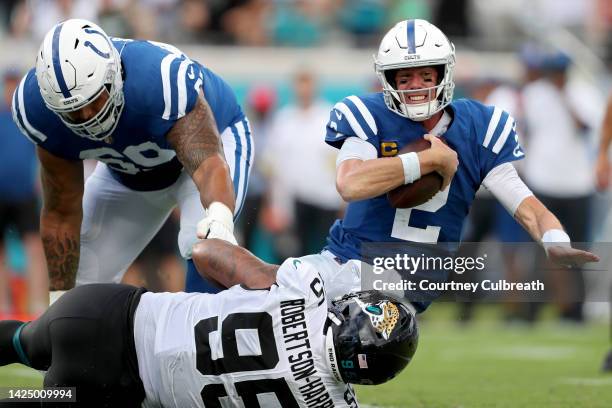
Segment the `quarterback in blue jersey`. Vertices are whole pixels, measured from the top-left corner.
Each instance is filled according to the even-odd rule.
[[[338,268],[350,259],[363,259],[362,244],[374,242],[453,243],[460,242],[463,224],[476,192],[482,184],[489,189],[525,228],[536,241],[543,242],[550,259],[565,264],[578,264],[598,260],[594,254],[571,248],[570,239],[555,216],[542,205],[519,178],[512,164],[524,156],[518,141],[514,119],[501,109],[483,105],[473,100],[452,100],[454,86],[453,75],[455,60],[454,46],[438,28],[423,20],[407,20],[396,24],[383,38],[375,59],[375,68],[383,88],[383,92],[360,96],[350,96],[337,103],[331,111],[327,128],[326,143],[339,148],[336,184],[340,195],[349,203],[344,217],[331,227],[327,246],[321,255],[315,255],[321,267]],[[429,201],[413,208],[394,209],[385,194],[400,185],[411,183],[434,170],[444,178],[441,190]],[[398,154],[403,146],[423,137],[433,143],[430,149],[417,153]],[[417,311],[423,311],[430,302],[416,302]],[[449,146],[439,140],[440,135]]]
[[[155,42],[109,38],[102,29],[89,21],[74,19],[56,25],[46,35],[37,55],[36,67],[26,74],[13,96],[13,117],[23,133],[36,145],[41,165],[44,200],[41,216],[41,234],[46,255],[53,298],[76,284],[120,281],[126,269],[152,238],[176,205],[182,210],[178,245],[182,255],[190,259],[191,248],[198,238],[220,238],[234,243],[233,222],[243,202],[254,151],[247,120],[228,85],[219,77],[172,46]],[[83,162],[89,158],[99,162],[93,174],[83,183]]]

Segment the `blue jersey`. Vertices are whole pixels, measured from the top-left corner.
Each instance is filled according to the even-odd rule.
[[[514,119],[507,113],[498,108],[484,105],[473,100],[462,99],[451,103],[447,109],[454,119],[444,135],[445,142],[458,153],[459,167],[448,189],[437,194],[428,202],[413,208],[397,209],[390,206],[385,194],[374,198],[348,203],[344,219],[336,221],[330,230],[327,249],[343,260],[361,258],[361,244],[369,242],[417,242],[428,243],[460,241],[463,224],[476,192],[489,171],[500,164],[520,159],[524,156],[519,144]],[[390,111],[386,106],[381,92],[360,97],[351,96],[336,104],[331,112],[327,128],[326,143],[339,148],[347,137],[358,137],[372,144],[376,149],[379,157],[395,156],[402,147],[427,133],[421,123],[410,120]]]
[[[179,119],[194,109],[201,88],[212,110],[219,132],[241,119],[243,114],[231,89],[222,79],[200,64],[191,60],[173,46],[154,42],[113,39],[113,45],[118,49],[121,56],[123,75],[124,108],[115,131],[106,141],[96,141],[78,136],[65,126],[57,115],[47,108],[41,96],[37,83],[34,69],[27,73],[15,93],[13,99],[13,116],[16,123],[27,137],[42,148],[59,157],[70,160],[95,159],[106,163],[116,179],[129,188],[146,191],[162,189],[172,184],[180,174],[182,167],[166,138],[167,133]]]

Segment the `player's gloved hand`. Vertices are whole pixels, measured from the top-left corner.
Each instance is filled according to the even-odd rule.
[[[49,306],[50,306],[58,300],[61,296],[67,292],[66,290],[51,290],[49,293]]]
[[[435,166],[435,170],[443,177],[443,181],[441,191],[445,190],[451,182],[453,177],[456,172],[459,163],[457,153],[448,146],[437,137],[431,134],[427,134],[423,137],[430,142],[431,146],[430,150],[433,155]]]
[[[197,226],[197,237],[201,239],[214,238],[221,239],[236,245],[238,245],[233,233],[234,226],[233,221],[233,213],[225,204],[218,202],[212,202],[207,209],[206,217],[199,222]]]

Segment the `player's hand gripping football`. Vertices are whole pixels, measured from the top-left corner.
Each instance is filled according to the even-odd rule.
[[[441,191],[445,190],[447,188],[456,172],[459,163],[457,153],[435,136],[430,134],[427,134],[423,137],[431,143],[431,148],[429,149],[434,165],[434,169],[443,177],[443,181]]]
[[[571,267],[579,267],[588,262],[597,262],[601,259],[596,255],[590,252],[574,248],[570,246],[551,246],[546,250],[548,259],[556,264]]]
[[[199,222],[197,226],[197,237],[201,239],[215,238],[224,240],[233,244],[238,245],[233,233],[234,226],[233,221],[233,213],[227,206],[219,202],[212,202],[209,206],[206,212],[206,217]]]

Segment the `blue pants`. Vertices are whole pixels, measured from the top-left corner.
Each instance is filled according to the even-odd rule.
[[[187,259],[187,268],[185,286],[185,292],[189,292],[212,293],[212,294],[220,292],[220,289],[213,285],[199,274],[192,259]]]

